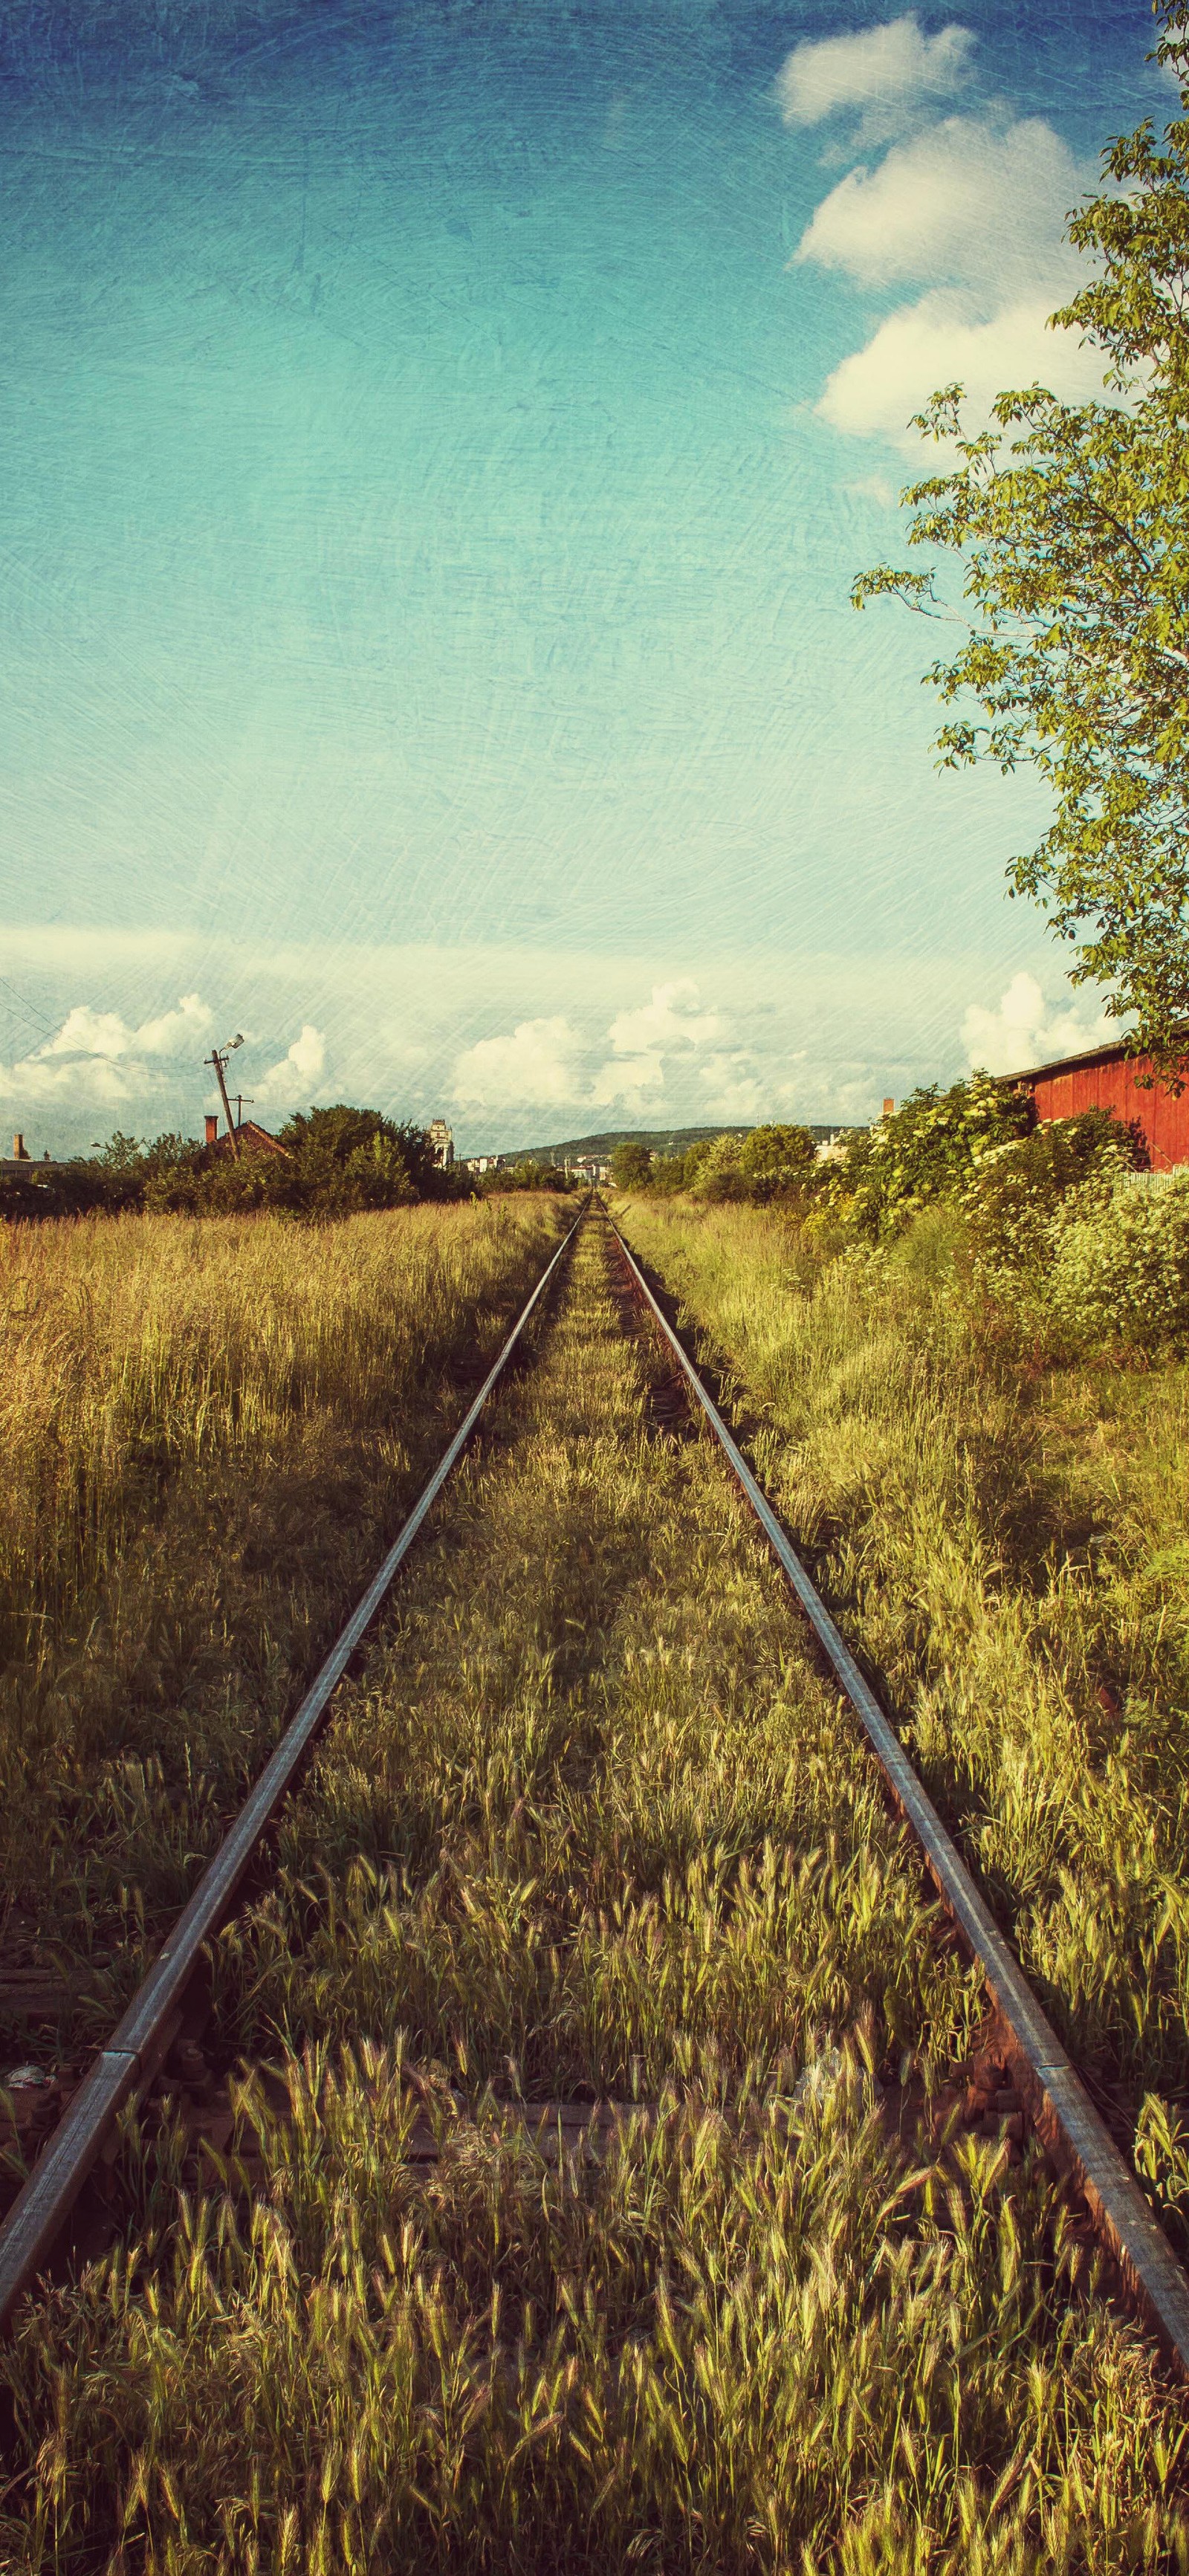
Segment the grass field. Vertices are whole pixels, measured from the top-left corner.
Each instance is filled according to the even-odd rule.
[[[1046,2005],[1136,2160],[1183,2255],[1189,2255],[1189,1896],[1184,1877],[1189,1792],[1189,1370],[1173,1357],[1146,1365],[1051,1367],[970,1305],[947,1272],[952,1226],[942,1212],[920,1223],[896,1256],[876,1264],[813,1261],[794,1227],[756,1209],[667,1210],[638,1199],[625,1215],[627,1232],[737,1379],[764,1478],[849,1630],[883,1671],[890,1703],[932,1791],[959,1835]]]
[[[123,2237],[79,2282],[28,2308],[6,2372],[17,2409],[17,2477],[0,2524],[0,2560],[13,2571],[516,2570],[789,2570],[789,2576],[980,2576],[1189,2566],[1182,2406],[1163,2393],[1136,2332],[1067,2279],[1078,2254],[1040,2168],[973,2136],[941,2154],[918,2128],[914,2104],[968,2050],[978,1991],[940,1930],[912,1850],[889,1819],[854,1726],[810,1661],[803,1631],[709,1444],[661,1432],[650,1399],[656,1360],[621,1333],[593,1228],[581,1240],[571,1286],[403,1583],[386,1636],[340,1708],[283,1832],[279,1883],[222,1941],[216,1980],[217,2049],[250,2062],[223,2183],[196,2174],[183,2096],[165,2165],[128,2145]],[[599,2097],[623,2106],[601,2148],[543,2153],[515,2104]],[[405,2153],[428,2119],[437,2161]]]
[[[92,1962],[92,2023],[105,2023],[144,1951],[139,1921],[175,1906],[377,1555],[464,1401],[454,1372],[495,1348],[501,1324],[524,1297],[560,1222],[549,1202],[525,1200],[496,1207],[429,1207],[308,1231],[268,1218],[207,1222],[142,1217],[0,1229],[0,1884],[3,1894],[0,2048],[28,2040],[5,2001],[5,1974],[41,1960]]]

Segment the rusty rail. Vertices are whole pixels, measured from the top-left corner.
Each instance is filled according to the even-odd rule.
[[[209,1938],[227,1917],[258,1844],[299,1771],[339,1682],[393,1583],[419,1531],[471,1438],[479,1419],[590,1205],[586,1201],[526,1302],[472,1404],[206,1870],[116,2029],[84,2080],[0,2229],[0,2334],[8,2330],[14,2310],[64,2228],[122,2108],[142,2093],[162,2064],[179,2028],[181,1999]]]
[[[717,1440],[881,1766],[893,1800],[923,1850],[929,1872],[968,1952],[974,1956],[1010,2034],[1016,2084],[1051,2160],[1078,2188],[1133,2302],[1179,2374],[1189,2380],[1189,2280],[1155,2219],[1143,2192],[1095,2108],[1067,2051],[1049,2022],[877,1699],[620,1232],[608,1215],[608,1223],[633,1281]]]

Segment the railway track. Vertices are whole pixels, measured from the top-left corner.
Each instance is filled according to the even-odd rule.
[[[11,2331],[64,2239],[91,2178],[109,2156],[122,2112],[146,2098],[173,2053],[199,2048],[187,2007],[217,1934],[232,1921],[261,1852],[307,1769],[310,1753],[425,1524],[464,1458],[514,1358],[550,1311],[551,1291],[563,1290],[576,1249],[601,1238],[619,1312],[650,1337],[646,1415],[654,1430],[707,1429],[812,1635],[820,1663],[856,1721],[888,1799],[915,1841],[961,1952],[981,1981],[987,2010],[971,2088],[985,2131],[998,2125],[1005,2160],[1018,2166],[1020,2130],[1036,2136],[1068,2193],[1074,2196],[1109,2264],[1108,2276],[1180,2378],[1189,2378],[1189,2285],[1133,2177],[1032,1991],[881,1708],[648,1281],[604,1209],[586,1207],[550,1261],[455,1436],[108,2044],[100,2053],[0,2230],[0,2326]],[[528,2094],[514,2065],[499,2116],[526,2131],[542,2155],[602,2153],[618,2125],[664,2120],[657,2086],[625,2085],[621,2099],[587,2081],[585,2102]],[[469,2095],[465,2066],[450,2086],[438,2071],[402,2135],[410,2165],[431,2165]],[[370,1935],[375,1906],[355,1917],[355,1953]]]

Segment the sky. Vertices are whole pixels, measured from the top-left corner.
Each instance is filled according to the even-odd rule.
[[[1047,819],[1035,780],[935,771],[936,700],[920,683],[938,636],[891,601],[851,610],[855,573],[904,554],[899,489],[933,461],[906,422],[935,385],[961,378],[976,417],[1005,383],[1099,392],[1100,362],[1045,321],[1082,273],[1062,234],[1110,133],[1176,108],[1144,0],[990,0],[911,11],[843,0],[46,0],[0,0],[4,129],[0,773],[0,1115],[38,1153],[202,1123],[211,1046],[243,1031],[235,1078],[263,1122],[344,1097],[419,1120],[446,1115],[464,1153],[622,1125],[864,1119],[920,1082],[1032,1062],[1097,1037],[1102,996],[1072,988],[1039,913],[1007,897],[1004,869]]]

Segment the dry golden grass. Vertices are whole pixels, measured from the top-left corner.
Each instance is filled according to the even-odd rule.
[[[208,1222],[142,1217],[0,1229],[0,1647],[0,1880],[6,1897],[5,1962],[10,1968],[46,1937],[76,1953],[112,1954],[118,1979],[131,1972],[120,1941],[120,1904],[155,1916],[178,1901],[389,1533],[462,1405],[456,1368],[491,1352],[557,1232],[550,1202],[425,1208],[310,1231],[268,1217]]]
[[[649,1428],[649,1356],[622,1338],[590,1233],[537,1368],[514,1384],[401,1589],[386,1636],[338,1711],[284,1827],[279,1883],[224,1939],[217,1971],[216,2044],[272,2053],[283,2082],[247,2085],[226,2187],[198,2192],[183,2133],[124,2166],[125,2236],[78,2283],[27,2309],[7,2371],[19,2431],[0,2558],[18,2576],[55,2569],[164,2576],[350,2571],[765,2570],[784,2576],[1077,2576],[1189,2566],[1182,2469],[1187,2427],[1131,2327],[1067,2285],[1067,2227],[1040,2170],[971,2140],[948,2162],[890,2118],[898,2078],[963,2049],[977,1990],[938,1931],[915,1855],[889,1818],[858,1732],[814,1667],[789,1600],[708,1442],[661,1439]],[[545,2157],[507,2114],[515,2092],[589,2097],[605,2088],[636,2102],[602,2156]],[[441,2140],[436,2166],[409,2161],[410,2124],[428,2102]]]
[[[896,1255],[873,1264],[815,1260],[794,1226],[760,1210],[665,1208],[639,1200],[626,1212],[627,1231],[737,1378],[761,1471],[851,1633],[880,1664],[903,1731],[1076,2058],[1097,2084],[1183,2252],[1189,2252],[1189,1656],[1189,1369],[1170,1357],[1146,1367],[1048,1366],[970,1305],[950,1267],[960,1231],[944,1209],[921,1221]]]

